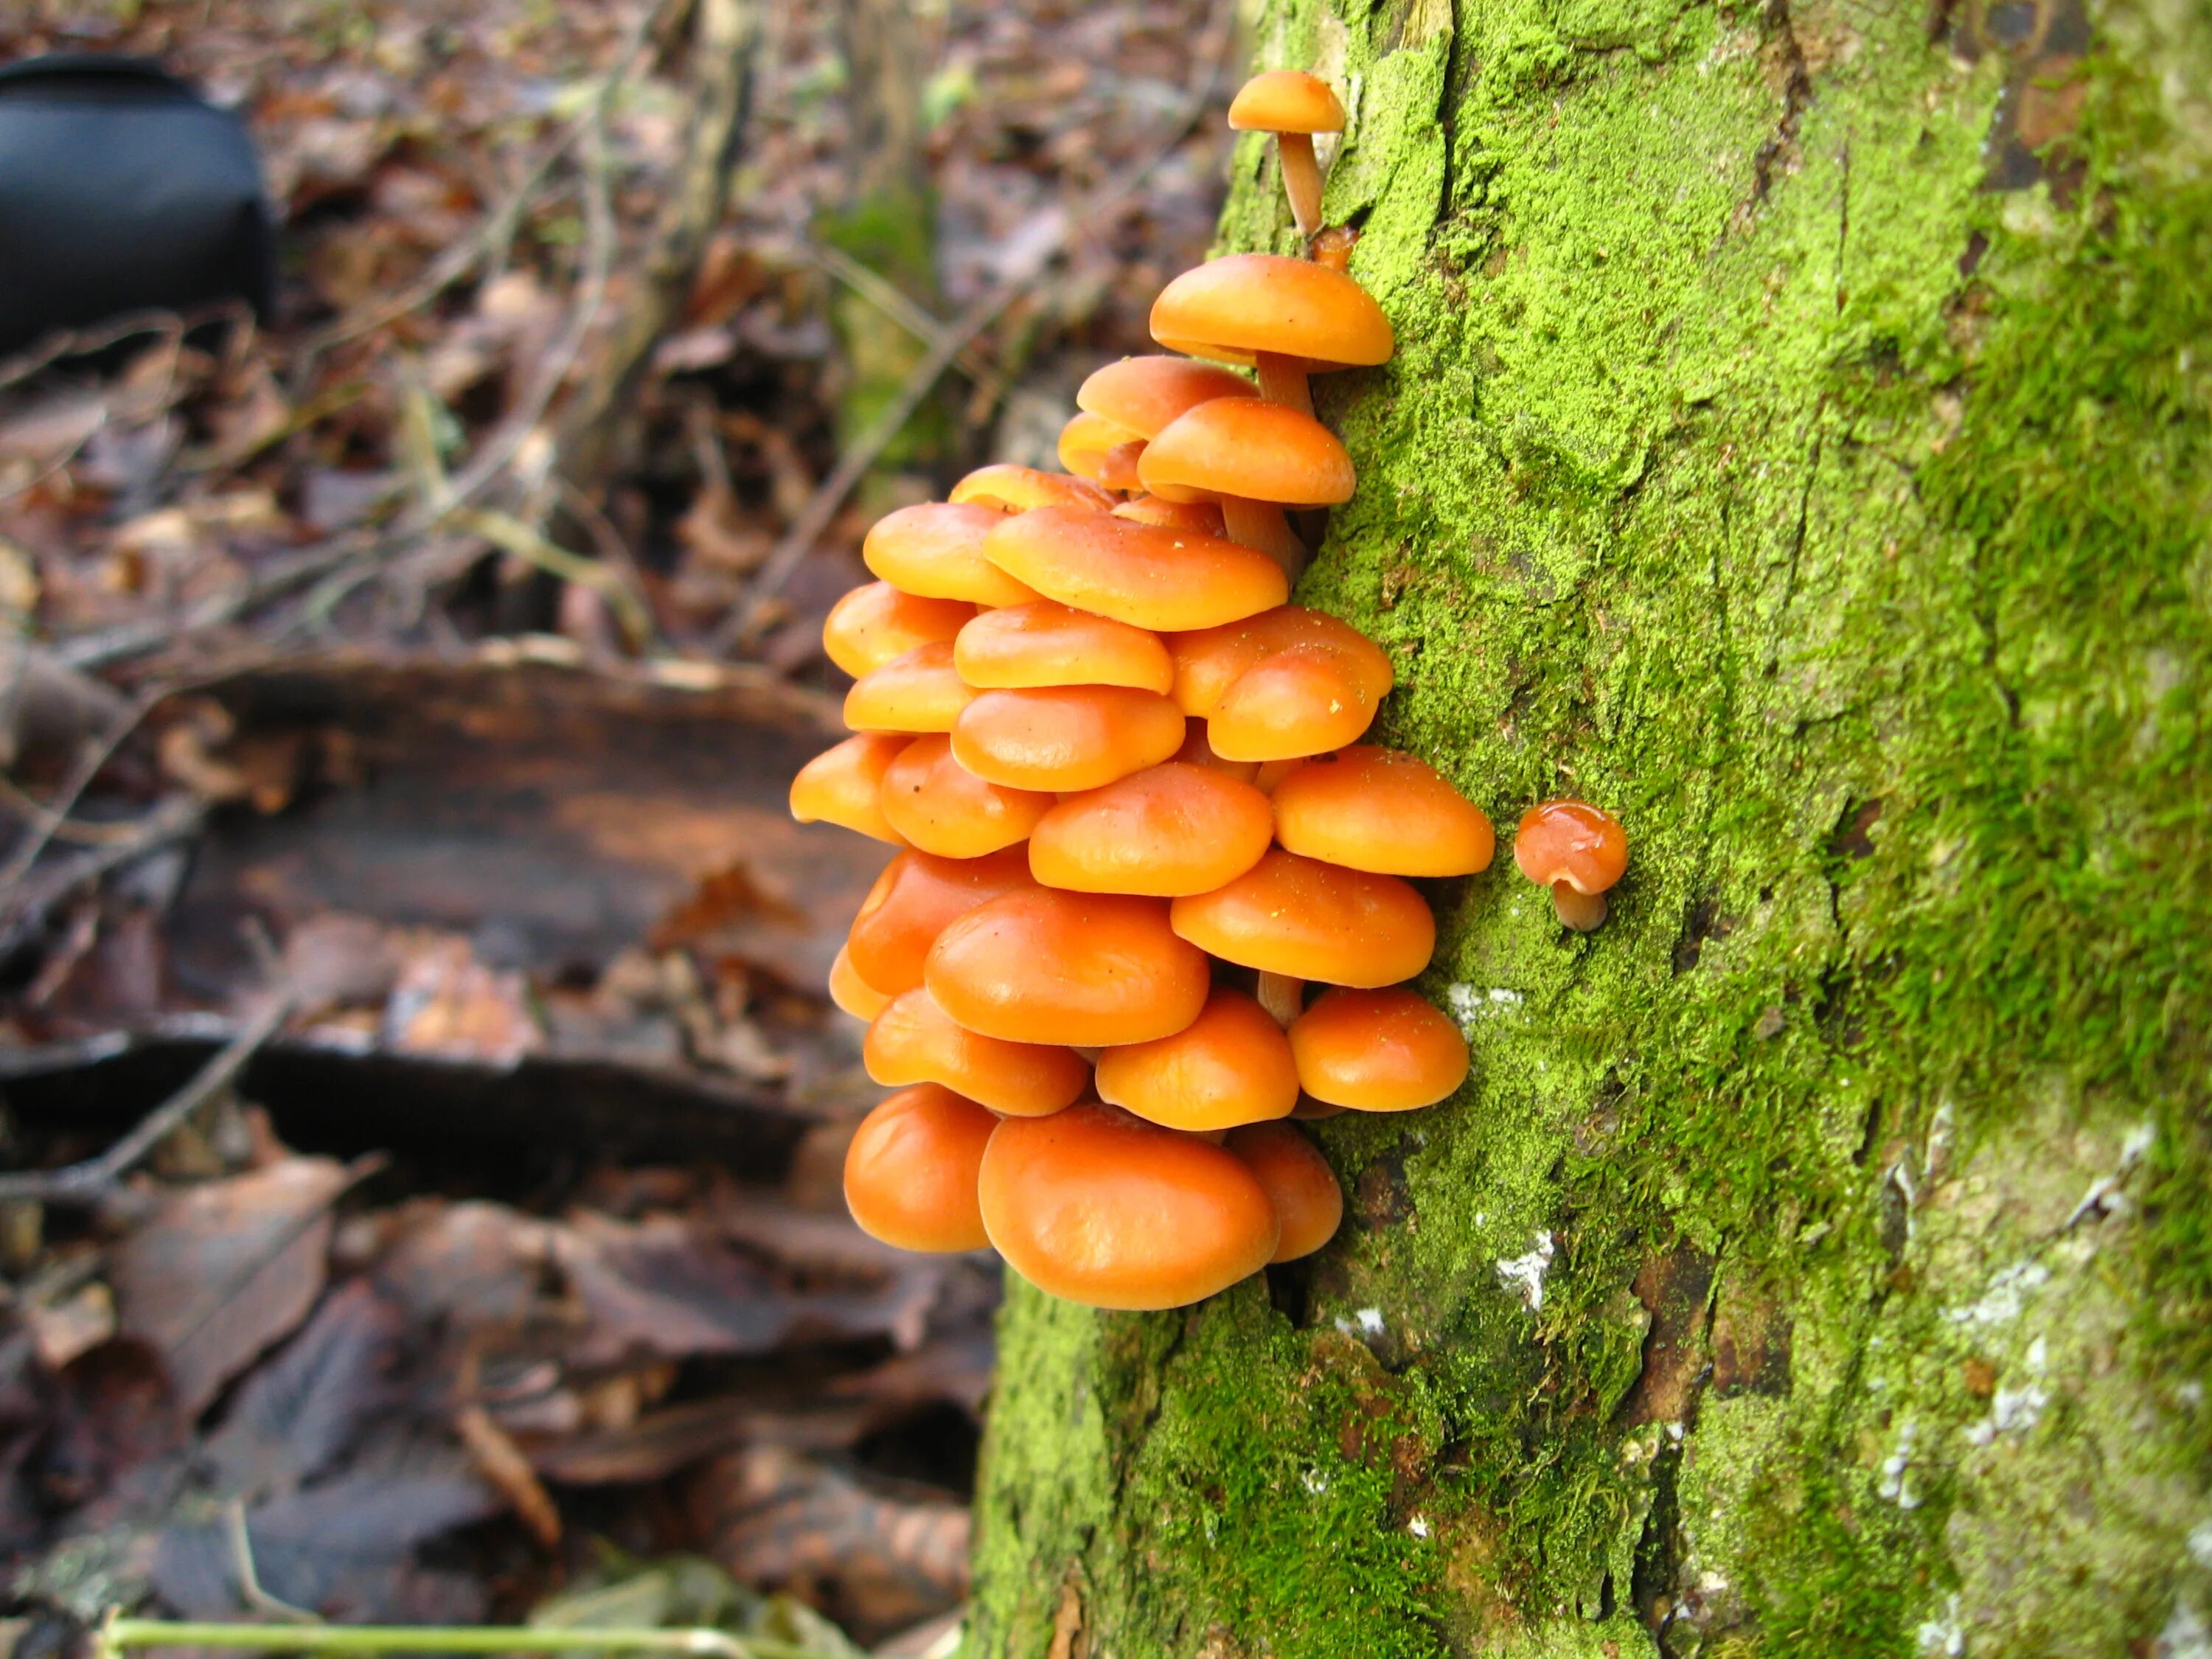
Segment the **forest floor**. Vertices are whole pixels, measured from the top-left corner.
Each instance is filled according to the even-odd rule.
[[[424,0],[34,0],[0,18],[0,64],[52,51],[147,54],[249,117],[283,228],[281,298],[273,317],[155,318],[60,338],[0,367],[0,1557],[16,1616],[88,1622],[119,1606],[189,1617],[719,1625],[834,1652],[924,1652],[965,1595],[968,1494],[998,1288],[988,1266],[885,1252],[844,1218],[837,1177],[848,1128],[872,1097],[823,975],[882,850],[784,815],[790,774],[835,733],[840,682],[817,641],[872,510],[928,492],[980,459],[1044,459],[1084,373],[1145,343],[1148,296],[1206,249],[1220,198],[1231,9],[1207,0],[963,0],[919,14],[924,171],[935,207],[931,293],[890,281],[823,235],[862,171],[835,8],[763,7],[729,206],[676,272],[680,304],[635,354],[623,330],[648,309],[702,81],[685,4]],[[947,365],[912,377],[933,453],[863,469],[848,315],[856,296]]]

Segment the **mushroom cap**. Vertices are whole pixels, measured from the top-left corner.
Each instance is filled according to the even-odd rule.
[[[863,902],[849,932],[846,948],[851,969],[881,994],[892,997],[922,985],[927,952],[945,927],[967,912],[1000,896],[1036,886],[1028,872],[1025,849],[1018,847],[972,860],[950,860],[914,851],[900,854],[885,866]]]
[[[1121,428],[1137,438],[1149,440],[1190,409],[1206,401],[1225,398],[1251,398],[1254,389],[1250,381],[1218,366],[1164,355],[1127,357],[1101,368],[1087,378],[1075,395],[1079,406]]]
[[[863,560],[872,573],[905,592],[917,596],[999,606],[1027,603],[1039,595],[983,558],[982,545],[991,530],[1006,520],[1005,513],[979,503],[926,503],[898,509],[877,522],[863,541]]]
[[[875,1018],[864,1042],[863,1058],[869,1076],[878,1084],[891,1085],[932,1083],[953,1090],[996,1112],[1010,1115],[1040,1116],[1065,1109],[1084,1093],[1091,1068],[1070,1048],[1055,1045],[1009,1042],[969,1031],[954,1022],[937,1006],[926,989],[915,989],[892,1000]]]
[[[1285,761],[1328,752],[1354,743],[1370,726],[1378,709],[1367,682],[1339,653],[1297,647],[1267,659],[1239,678],[1208,719],[1209,740],[1218,752],[1232,758],[1268,763]]]
[[[1401,878],[1346,869],[1273,848],[1249,872],[1210,893],[1175,899],[1170,922],[1177,935],[1212,955],[1242,966],[1323,983],[1371,988],[1409,979],[1426,968],[1436,940],[1434,918],[1419,893]]]
[[[910,740],[902,734],[866,733],[846,739],[819,754],[801,768],[791,784],[789,801],[792,816],[800,823],[827,821],[896,846],[906,846],[908,839],[885,817],[878,796],[884,775]]]
[[[1188,720],[1185,743],[1174,757],[1175,761],[1217,771],[1237,781],[1259,787],[1258,775],[1261,769],[1261,763],[1225,759],[1212,750],[1207,738],[1205,720],[1192,719]]]
[[[953,643],[939,640],[917,647],[860,678],[848,690],[842,708],[847,726],[860,732],[921,733],[949,732],[975,693],[956,672]]]
[[[1068,890],[1172,897],[1212,891],[1254,866],[1269,848],[1273,827],[1268,801],[1255,788],[1218,769],[1170,760],[1092,790],[1068,796],[1042,815],[1030,832],[1030,854],[1032,874],[1045,886]]]
[[[1107,451],[1100,459],[1099,482],[1103,488],[1127,493],[1141,491],[1141,456],[1146,446],[1143,440],[1133,440]]]
[[[1132,498],[1114,509],[1114,516],[1178,532],[1194,532],[1218,539],[1224,538],[1225,527],[1219,506],[1210,500],[1187,502],[1170,501],[1164,497],[1145,495]]]
[[[1086,684],[1120,685],[1164,695],[1172,688],[1173,669],[1166,645],[1152,632],[1048,600],[982,613],[963,629],[955,642],[954,663],[962,678],[977,689],[1021,689]]]
[[[1224,1142],[1224,1148],[1248,1165],[1260,1182],[1279,1220],[1279,1239],[1270,1263],[1291,1261],[1314,1253],[1328,1243],[1340,1224],[1344,1205],[1342,1190],[1330,1165],[1307,1136],[1287,1122],[1270,1121],[1232,1128]]]
[[[1167,759],[1181,747],[1186,732],[1182,717],[1171,701],[1158,693],[1117,686],[1091,685],[975,692],[952,729],[952,751],[958,763],[977,776],[1009,787],[1048,792],[1073,792],[1095,788]]]
[[[841,945],[828,974],[827,988],[832,1002],[846,1013],[865,1021],[872,1021],[892,999],[867,983],[852,966],[848,948]]]
[[[1325,612],[1285,605],[1223,626],[1179,634],[1168,642],[1176,673],[1172,696],[1188,715],[1210,717],[1238,678],[1266,659],[1293,647],[1311,647],[1341,655],[1368,702],[1379,702],[1395,684],[1395,671],[1389,655],[1352,626]]]
[[[929,953],[924,978],[933,999],[955,1021],[971,1030],[1014,1042],[1054,1042],[1080,1048],[1148,1042],[1181,1030],[1198,1016],[1209,988],[1209,969],[1202,952],[1174,935],[1164,901],[1030,889],[983,904],[945,929]]]
[[[973,776],[952,757],[949,737],[932,734],[914,739],[882,775],[878,795],[880,815],[895,832],[923,852],[951,859],[973,859],[1026,841],[1036,823],[1055,805],[1052,795],[1008,788]]]
[[[1057,458],[1068,473],[1097,483],[1100,461],[1106,452],[1134,440],[1137,434],[1096,414],[1085,410],[1071,417],[1063,426],[1056,445]]]
[[[1135,1310],[1182,1307],[1225,1289],[1262,1267],[1274,1253],[1280,1231],[1260,1181],[1241,1160],[1206,1139],[1168,1130],[1102,1103],[1085,1101],[1048,1118],[1004,1120],[993,1133],[979,1175],[979,1201],[990,1241],[1018,1273],[1047,1292],[1087,1306]]]
[[[1547,886],[1562,881],[1579,893],[1590,896],[1609,890],[1624,874],[1628,857],[1627,838],[1622,824],[1605,810],[1579,800],[1555,799],[1535,805],[1521,818],[1515,842],[1515,860],[1524,877]]]
[[[922,598],[902,591],[880,580],[854,588],[839,599],[823,623],[823,642],[826,653],[839,669],[857,678],[921,645],[952,639],[975,614],[975,606],[966,601]]]
[[[1289,1027],[1288,1038],[1301,1085],[1308,1094],[1328,1104],[1371,1112],[1401,1111],[1430,1106],[1454,1093],[1468,1075],[1470,1056],[1459,1027],[1424,998],[1401,987],[1361,990],[1332,989],[1323,994]]]
[[[963,477],[950,494],[950,502],[958,505],[974,503],[1017,514],[1043,507],[1065,507],[1103,513],[1115,504],[1112,497],[1095,484],[1081,478],[1013,464],[996,463],[976,469]]]
[[[1260,73],[1249,79],[1233,99],[1227,115],[1231,129],[1278,133],[1333,133],[1343,131],[1346,115],[1336,94],[1322,78],[1302,71],[1279,70]]]
[[[1194,490],[1298,507],[1325,506],[1350,499],[1356,483],[1352,463],[1340,441],[1310,414],[1255,397],[1218,398],[1195,406],[1152,438],[1139,460],[1139,476],[1146,489],[1163,495]]]
[[[1182,1031],[1151,1042],[1106,1048],[1097,1061],[1097,1091],[1101,1098],[1167,1127],[1205,1133],[1288,1115],[1298,1097],[1298,1076],[1284,1031],[1254,999],[1231,988],[1215,988],[1195,1020]]]
[[[866,1233],[898,1249],[945,1254],[981,1249],[989,1243],[981,1212],[978,1188],[981,1164],[999,1120],[983,1106],[933,1084],[925,1084],[888,1097],[863,1120],[848,1148],[844,1168],[844,1192],[851,1216]]]
[[[1154,340],[1172,350],[1214,360],[1249,364],[1261,352],[1297,359],[1310,369],[1380,364],[1391,356],[1395,343],[1390,323],[1371,296],[1351,276],[1307,260],[1247,252],[1210,261],[1176,276],[1155,300],[1149,323]]]
[[[1263,551],[1200,533],[1153,526],[1115,515],[1047,508],[1003,520],[984,544],[987,557],[1019,583],[1060,603],[1140,628],[1168,632],[1210,628],[1235,622],[1282,605],[1289,583],[1280,564]]]
[[[1277,841],[1290,851],[1357,869],[1411,877],[1443,877],[1472,873],[1487,868],[1494,852],[1494,835],[1487,817],[1432,767],[1410,754],[1364,744],[1304,761],[1272,789]]]

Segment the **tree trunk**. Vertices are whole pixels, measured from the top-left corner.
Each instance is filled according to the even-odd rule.
[[[1367,629],[1400,666],[1378,734],[1442,764],[1500,825],[1554,793],[1595,800],[1626,823],[1632,862],[1601,932],[1571,935],[1510,865],[1431,889],[1443,928],[1426,989],[1467,1028],[1475,1073],[1443,1108],[1316,1126],[1349,1197],[1345,1231],[1323,1254],[1176,1315],[1096,1315],[1012,1286],[986,1447],[972,1656],[2194,1656],[2212,1655],[2212,1127],[2206,1118],[2212,953],[2212,13],[2198,0],[2120,0],[2086,19],[2069,0],[1686,6],[1632,0],[1269,0],[1257,44],[1263,66],[1316,66],[1346,93],[1352,124],[1327,186],[1327,219],[1363,230],[1352,264],[1398,327],[1390,366],[1316,379],[1316,404],[1361,470],[1300,594]],[[1224,243],[1296,251],[1264,143],[1243,142]]]

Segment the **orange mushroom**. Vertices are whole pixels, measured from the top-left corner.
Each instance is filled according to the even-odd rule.
[[[872,573],[908,594],[996,606],[1024,604],[1040,596],[986,559],[981,553],[985,538],[1007,515],[994,507],[978,503],[929,503],[900,508],[878,521],[863,541],[863,560]]]
[[[1229,539],[1268,551],[1294,580],[1305,562],[1306,550],[1289,529],[1281,507],[1329,506],[1349,499],[1356,484],[1352,465],[1340,441],[1310,414],[1261,398],[1222,398],[1198,404],[1151,439],[1139,462],[1139,477],[1148,491],[1173,499],[1201,493],[1219,502]]]
[[[1412,877],[1443,877],[1474,873],[1487,867],[1494,852],[1494,834],[1486,816],[1437,771],[1412,755],[1372,745],[1358,745],[1301,763],[1271,790],[1278,842],[1289,851],[1356,869]]]
[[[1080,411],[1064,424],[1056,446],[1057,459],[1069,473],[1097,483],[1101,461],[1106,453],[1136,438],[1136,434],[1094,413]]]
[[[862,676],[848,690],[842,708],[847,726],[860,732],[924,733],[949,732],[975,693],[956,672],[952,642],[940,641],[921,646]]]
[[[1045,599],[1030,605],[987,611],[963,628],[955,642],[954,665],[963,679],[977,689],[1019,689],[1085,684],[1121,685],[1164,695],[1172,688],[1174,671],[1165,644],[1152,632]]]
[[[1075,395],[1079,406],[1126,430],[1132,437],[1148,441],[1198,404],[1222,398],[1249,398],[1254,391],[1251,383],[1228,370],[1212,365],[1169,356],[1128,356],[1099,368],[1087,378]]]
[[[1046,1042],[1086,1048],[1147,1042],[1177,1032],[1199,1016],[1211,981],[1204,953],[1175,936],[1164,901],[1031,889],[982,905],[943,930],[927,957],[924,980],[939,1006],[966,1029],[1013,1042]]]
[[[1608,913],[1607,892],[1618,883],[1626,869],[1629,852],[1625,830],[1619,821],[1602,809],[1576,799],[1554,799],[1533,807],[1521,820],[1515,842],[1515,860],[1524,877],[1550,888],[1557,916],[1563,924],[1577,932],[1592,932],[1602,924]]]
[[[994,1111],[1009,1115],[1038,1116],[1063,1109],[1080,1096],[1091,1078],[1091,1066],[1069,1048],[1055,1045],[1008,1042],[964,1030],[945,1014],[922,988],[894,998],[874,1018],[865,1041],[862,1057],[870,1078],[886,1086],[931,1082],[951,1089]]]
[[[1091,791],[1071,795],[1042,814],[1030,832],[1030,854],[1032,874],[1047,887],[1072,890],[1171,897],[1211,891],[1252,868],[1267,850],[1273,834],[1268,801],[1252,787],[1218,769],[1170,760]]]
[[[1146,445],[1142,440],[1132,440],[1107,451],[1100,459],[1099,482],[1103,488],[1126,494],[1141,490],[1140,459]]]
[[[1434,948],[1435,921],[1421,896],[1401,878],[1349,870],[1274,848],[1250,871],[1212,892],[1173,900],[1170,922],[1177,935],[1223,960],[1287,977],[1366,988],[1410,979],[1425,968]]]
[[[1300,1083],[1288,1041],[1276,1022],[1253,999],[1231,988],[1216,988],[1194,1021],[1180,1032],[1149,1042],[1106,1048],[1097,1062],[1096,1085],[1100,1098],[1170,1128],[1205,1133],[1288,1115],[1297,1101]]]
[[[1443,1100],[1458,1089],[1470,1069],[1468,1047],[1458,1028],[1436,1007],[1409,989],[1394,987],[1377,989],[1332,989],[1323,994],[1289,1028],[1288,1039],[1304,1091],[1327,1103],[1361,1111],[1386,1112],[1419,1109]]]
[[[1158,1310],[1186,1305],[1225,1289],[1263,1267],[1277,1249],[1281,1230],[1260,1180],[1241,1159],[1204,1139],[1163,1128],[1103,1103],[1083,1102],[1048,1118],[1004,1120],[993,1133],[979,1172],[978,1199],[988,1238],[1016,1273],[1050,1294],[1095,1308]]]
[[[1214,752],[1207,738],[1205,720],[1193,719],[1187,721],[1186,742],[1173,758],[1178,762],[1218,771],[1241,782],[1252,783],[1256,788],[1261,763],[1229,760]]]
[[[1294,605],[1283,605],[1224,626],[1180,633],[1168,641],[1176,675],[1172,694],[1187,715],[1211,717],[1238,678],[1267,659],[1292,648],[1308,648],[1344,656],[1367,702],[1378,702],[1395,685],[1395,672],[1389,655],[1355,628],[1327,613]]]
[[[864,1119],[847,1151],[843,1190],[852,1218],[868,1235],[901,1249],[946,1254],[982,1249],[989,1243],[978,1199],[981,1167],[999,1120],[984,1107],[932,1083],[889,1096]]]
[[[838,600],[825,620],[822,635],[825,653],[839,669],[857,678],[920,646],[950,640],[976,614],[975,606],[966,601],[921,598],[880,580],[854,588]]]
[[[972,859],[1026,841],[1037,822],[1055,805],[1052,795],[1005,787],[974,776],[955,761],[947,736],[932,735],[913,739],[885,770],[879,783],[879,815],[896,833],[926,853],[952,859]]]
[[[1231,623],[1281,605],[1289,590],[1285,572],[1272,557],[1230,540],[1139,523],[1117,515],[1048,507],[1003,520],[982,545],[987,558],[1019,583],[1062,604],[1140,628],[1169,633]]]
[[[878,800],[883,777],[910,740],[901,734],[866,733],[846,739],[809,761],[793,779],[789,799],[791,814],[799,823],[829,822],[898,847],[907,845],[907,838],[887,819]]]
[[[1227,114],[1231,129],[1268,132],[1277,137],[1281,175],[1299,234],[1310,238],[1320,229],[1322,182],[1312,141],[1314,134],[1342,132],[1346,112],[1334,91],[1316,76],[1298,71],[1271,71],[1252,76],[1237,94]]]
[[[892,859],[871,888],[850,929],[846,948],[850,967],[867,984],[884,996],[895,996],[923,984],[925,961],[933,944],[950,922],[996,897],[1036,886],[1028,872],[1025,849],[1016,846],[1000,853],[968,860],[950,860],[910,850]]]
[[[1170,699],[1158,693],[1118,686],[1086,685],[975,692],[952,728],[952,753],[960,764],[979,777],[1011,788],[1069,793],[1095,788],[1165,760],[1181,747],[1186,730],[1182,715]]]
[[[1224,1148],[1250,1168],[1267,1194],[1279,1223],[1279,1238],[1270,1263],[1293,1260],[1314,1253],[1328,1243],[1340,1226],[1343,1211],[1342,1189],[1328,1162],[1305,1135],[1285,1122],[1261,1122],[1233,1128],[1224,1141]]]
[[[1150,319],[1152,336],[1162,346],[1192,356],[1254,366],[1262,397],[1304,412],[1312,412],[1307,376],[1313,372],[1382,363],[1391,356],[1395,343],[1391,325],[1376,301],[1351,276],[1322,264],[1249,252],[1214,259],[1182,274],[1168,284],[1154,302]]]
[[[1151,495],[1139,495],[1114,508],[1114,516],[1162,528],[1182,532],[1192,532],[1218,539],[1225,539],[1225,527],[1218,505],[1209,500],[1188,502],[1175,502]]]
[[[863,1021],[872,1021],[892,999],[866,982],[852,966],[848,949],[841,945],[828,975],[827,988],[832,1002],[843,1012]]]
[[[1103,513],[1115,504],[1107,492],[1087,480],[1012,464],[999,463],[979,468],[963,477],[950,494],[950,501],[955,505],[976,504],[1016,514],[1046,507],[1067,507]]]
[[[1224,757],[1261,762],[1296,759],[1346,747],[1364,734],[1395,682],[1395,671],[1386,653],[1336,617],[1298,607],[1285,605],[1239,624],[1179,635],[1169,642],[1177,674],[1173,696],[1186,714],[1207,718],[1209,742]]]

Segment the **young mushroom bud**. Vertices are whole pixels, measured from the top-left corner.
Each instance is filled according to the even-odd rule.
[[[838,600],[823,623],[823,640],[825,653],[837,667],[855,679],[921,646],[951,640],[976,613],[975,605],[963,601],[923,598],[902,592],[888,582],[880,580],[854,588]]]
[[[932,1083],[889,1096],[864,1119],[848,1151],[844,1169],[844,1193],[852,1217],[866,1233],[897,1249],[947,1254],[982,1249],[989,1243],[978,1197],[981,1167],[999,1120],[984,1107]]]
[[[1334,91],[1316,76],[1297,71],[1271,71],[1251,77],[1239,91],[1229,108],[1228,121],[1232,130],[1268,132],[1277,137],[1283,182],[1300,235],[1310,238],[1320,229],[1322,181],[1313,145],[1312,134],[1342,132],[1346,112]]]
[[[979,605],[1002,606],[1030,603],[1040,595],[983,557],[984,541],[992,530],[1007,521],[1006,513],[976,503],[928,503],[901,508],[879,520],[866,535],[862,550],[864,562],[873,574],[906,593],[926,598],[967,601]]]
[[[1055,804],[1050,794],[1007,788],[973,776],[952,757],[949,737],[932,735],[915,738],[883,773],[878,787],[879,816],[905,841],[926,853],[952,859],[973,859],[1025,842],[1037,823]]]
[[[1224,1148],[1250,1168],[1267,1194],[1279,1222],[1279,1240],[1270,1262],[1282,1262],[1309,1255],[1327,1243],[1340,1224],[1343,1209],[1342,1189],[1327,1161],[1304,1134],[1285,1122],[1261,1122],[1233,1128],[1224,1141]]]
[[[1340,868],[1278,849],[1268,852],[1251,871],[1210,893],[1173,900],[1170,916],[1176,933],[1212,956],[1246,967],[1293,978],[1366,988],[1392,984],[1415,976],[1426,967],[1435,945],[1435,921],[1421,895],[1401,878]]]
[[[1115,504],[1113,498],[1097,485],[1085,480],[1012,464],[1000,463],[984,466],[964,476],[949,495],[951,504],[975,504],[994,508],[1004,514],[1018,514],[1045,507],[1060,507],[1103,513]]]
[[[1494,853],[1494,834],[1486,816],[1432,768],[1412,755],[1370,745],[1358,745],[1301,763],[1271,790],[1279,842],[1290,851],[1349,867],[1409,877],[1443,877],[1474,873],[1487,867]]]
[[[1203,1133],[1287,1116],[1297,1101],[1300,1084],[1289,1043],[1277,1023],[1252,999],[1233,989],[1215,988],[1197,1018],[1183,1030],[1153,1042],[1104,1049],[1097,1063],[1096,1087],[1101,1098],[1167,1127]]]
[[[1268,803],[1254,787],[1218,769],[1170,760],[1090,791],[1070,795],[1041,816],[1030,836],[1031,872],[1045,886],[1069,890],[1174,897],[1211,891],[1249,870],[1267,850],[1273,830]]]
[[[887,818],[878,801],[883,778],[911,739],[899,734],[868,733],[850,738],[815,757],[794,777],[788,797],[792,816],[800,823],[826,821],[902,848],[908,840]]]
[[[1139,628],[1169,633],[1230,623],[1280,605],[1290,586],[1282,568],[1265,552],[1198,532],[1154,526],[1119,516],[1062,509],[1042,509],[1002,520],[982,544],[982,552],[1012,582],[1066,605]]]
[[[861,677],[848,690],[842,708],[847,726],[863,732],[942,733],[952,730],[959,715],[976,694],[956,672],[951,642],[941,641],[921,646]]]
[[[1091,1068],[1070,1048],[1051,1044],[1010,1042],[966,1030],[950,1018],[921,988],[893,999],[874,1018],[865,1041],[862,1057],[870,1078],[889,1086],[931,1082],[955,1091],[994,1111],[1006,1115],[1038,1116],[1061,1110],[1080,1097],[1090,1080]]]
[[[998,854],[969,860],[950,860],[909,850],[893,859],[872,887],[850,928],[846,949],[851,968],[867,984],[884,996],[895,996],[922,984],[927,952],[944,929],[957,918],[994,898],[1036,885],[1028,872],[1025,848],[1016,847]]]
[[[1392,1112],[1431,1106],[1451,1095],[1465,1079],[1470,1065],[1467,1045],[1458,1028],[1437,1009],[1409,989],[1394,987],[1373,989],[1333,989],[1325,993],[1289,1028],[1288,1038],[1304,1091],[1325,1103],[1362,1111]]]
[[[1521,820],[1515,842],[1515,860],[1524,877],[1550,889],[1558,919],[1572,931],[1593,932],[1604,922],[1609,908],[1606,896],[1624,874],[1629,853],[1626,831],[1618,820],[1601,808],[1577,800],[1555,799],[1531,809]]]
[[[1119,686],[1086,685],[976,692],[952,727],[952,752],[958,763],[980,778],[1015,789],[1066,793],[1096,788],[1166,760],[1181,747],[1186,735],[1183,718],[1170,698],[1157,693]]]
[[[955,642],[954,665],[963,680],[977,689],[1029,689],[1090,684],[1124,686],[1164,695],[1173,688],[1173,666],[1165,644],[1152,632],[1048,600],[985,612],[962,629]]]

